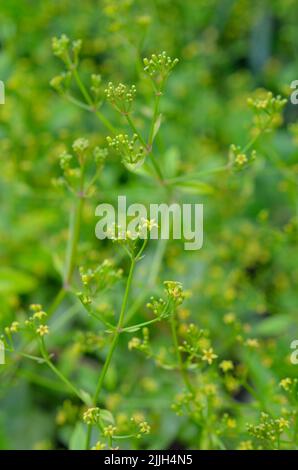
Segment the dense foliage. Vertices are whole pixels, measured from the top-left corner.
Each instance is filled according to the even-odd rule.
[[[298,449],[298,397],[297,366],[291,361],[291,343],[298,338],[297,309],[298,259],[297,242],[298,214],[298,142],[297,107],[290,102],[291,82],[297,78],[297,0],[197,0],[85,0],[77,3],[69,0],[12,0],[1,3],[0,78],[5,83],[6,103],[0,106],[1,189],[0,250],[0,329],[7,363],[0,366],[0,449],[171,449]],[[117,195],[126,195],[130,203],[192,202],[204,204],[204,246],[198,251],[185,251],[183,241],[127,239],[99,240],[95,237],[95,207],[103,201],[117,206]],[[144,220],[142,230],[151,231],[154,221]]]

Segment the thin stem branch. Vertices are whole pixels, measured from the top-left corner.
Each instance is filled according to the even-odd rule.
[[[119,337],[122,331],[122,327],[124,322],[124,318],[127,307],[128,299],[131,287],[134,269],[135,269],[136,259],[137,257],[131,259],[130,269],[128,276],[120,313],[117,326],[114,332],[113,338],[106,359],[99,377],[95,393],[93,399],[94,406],[96,406],[103,386],[106,375],[113,357],[114,352],[118,343]],[[89,449],[90,445],[91,435],[91,425],[88,426],[86,441],[86,449]]]
[[[67,290],[71,281],[72,276],[74,269],[80,230],[82,213],[84,201],[84,197],[79,196],[75,203],[73,211],[70,222],[70,227],[69,231],[70,233],[69,242],[66,259],[64,278],[64,289]]]
[[[136,127],[129,114],[125,114],[125,117],[127,121],[133,132],[137,135],[140,142],[142,144],[146,151],[150,159],[158,177],[159,181],[163,183],[163,185],[165,181],[161,170],[152,152],[152,146],[151,144],[147,144],[142,136]]]
[[[98,110],[94,103],[83,82],[82,81],[76,68],[73,69],[73,74],[79,89],[85,100],[90,107],[90,111],[94,112],[94,113],[101,122],[108,130],[114,134],[116,133],[115,129],[114,127],[106,117]]]
[[[179,370],[186,387],[192,395],[195,393],[194,389],[190,381],[186,370],[185,367],[179,347],[179,345],[176,326],[176,321],[177,323],[175,312],[173,312],[170,320],[172,337],[173,342],[176,356],[178,362]]]
[[[61,371],[60,372],[52,362],[47,351],[45,346],[44,339],[40,337],[40,349],[42,356],[44,359],[44,361],[53,372],[76,396],[84,403],[88,405],[86,401],[82,396],[81,392],[67,379]]]
[[[162,95],[162,93],[161,89],[157,91],[155,95],[155,100],[154,107],[153,116],[150,129],[148,141],[148,147],[152,147],[153,142],[154,138],[154,131],[158,116],[159,111],[160,99]]]

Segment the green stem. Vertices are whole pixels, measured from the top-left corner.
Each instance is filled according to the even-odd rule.
[[[68,101],[83,109],[88,111],[92,111],[92,107],[91,109],[90,106],[68,94],[63,94],[62,96]]]
[[[82,214],[84,204],[85,194],[84,184],[85,176],[85,166],[84,162],[81,162],[81,174],[79,188],[79,193],[76,198],[70,220],[69,234],[67,251],[65,264],[63,281],[63,285],[58,293],[55,298],[49,310],[49,315],[53,314],[61,303],[65,296],[69,288],[74,270],[80,231]]]
[[[101,391],[104,380],[112,358],[115,349],[121,332],[125,313],[126,311],[127,303],[132,281],[133,273],[135,266],[135,259],[132,259],[124,296],[123,300],[120,314],[118,322],[110,348],[109,352],[107,357],[99,379],[94,397],[94,404],[96,404],[98,400],[99,395]]]
[[[151,158],[152,163],[155,170],[158,176],[159,180],[162,184],[166,185],[166,183],[163,176],[162,172],[156,159],[154,155],[151,150],[149,155]]]
[[[49,317],[56,311],[59,305],[60,305],[66,294],[66,289],[63,287],[61,287],[54,299],[47,312]]]
[[[64,376],[64,374],[57,369],[50,359],[49,356],[48,352],[46,351],[45,344],[43,338],[41,338],[40,341],[40,350],[45,362],[48,366],[53,372],[71,391],[84,403],[88,405],[78,389]]]
[[[132,130],[137,136],[139,140],[145,149],[147,149],[147,145],[145,141],[140,133],[133,122],[129,114],[125,114],[125,117],[128,123]]]
[[[162,93],[161,89],[156,92],[155,99],[154,109],[153,116],[150,129],[148,141],[148,147],[151,148],[153,143],[154,137],[154,128],[157,121],[158,115],[159,110],[160,100]]]
[[[128,113],[124,115],[133,132],[137,135],[140,142],[148,153],[148,155],[151,159],[152,164],[157,174],[159,181],[163,183],[165,182],[163,175],[159,166],[152,152],[152,145],[148,145],[136,127]]]
[[[93,101],[86,88],[82,81],[76,68],[73,69],[73,74],[77,84],[85,100],[88,104],[97,117],[106,128],[114,134],[116,133],[115,129],[108,119],[97,109],[96,108]]]
[[[117,345],[122,328],[123,324],[129,296],[136,260],[136,258],[132,258],[128,277],[127,279],[125,291],[122,303],[121,309],[117,326],[114,333],[113,339],[111,344],[103,367],[99,377],[96,389],[93,400],[94,406],[96,406],[104,383],[105,378],[111,362],[115,350]],[[92,429],[90,424],[88,427],[86,441],[86,449],[89,449],[90,446],[91,434]]]
[[[124,332],[134,332],[135,330],[153,323],[159,322],[163,319],[159,318],[156,318],[145,322],[130,326],[126,327],[121,330]]]
[[[70,232],[69,243],[67,253],[65,269],[64,278],[64,290],[67,290],[71,281],[72,276],[74,268],[78,242],[81,223],[82,212],[83,208],[84,198],[85,197],[79,196],[75,204],[72,216],[70,223]]]
[[[263,133],[267,130],[273,119],[273,116],[270,116],[266,122],[263,128],[259,130],[259,132],[242,148],[241,153],[246,153],[256,142]]]
[[[189,379],[182,357],[181,353],[179,349],[179,345],[176,327],[176,317],[175,312],[173,312],[170,320],[172,336],[175,351],[180,373],[187,388],[192,395],[194,395],[195,391]]]

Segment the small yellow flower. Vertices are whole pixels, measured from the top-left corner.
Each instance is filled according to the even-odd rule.
[[[224,360],[220,363],[219,367],[223,372],[227,372],[234,369],[234,366],[232,361],[228,360]]]
[[[99,441],[95,444],[96,445],[92,447],[91,450],[101,450],[105,449],[106,445],[107,444],[102,443]]]
[[[41,325],[37,328],[36,332],[42,337],[48,334],[49,332],[49,327],[46,325]]]
[[[241,153],[237,155],[235,159],[235,162],[241,166],[245,164],[248,160],[246,155],[242,153]]]
[[[216,359],[218,357],[214,352],[213,348],[208,348],[210,349],[204,349],[203,352],[202,360],[206,362],[210,365],[211,365],[215,358]]]
[[[33,318],[36,319],[41,320],[46,317],[47,317],[47,316],[46,312],[45,312],[41,310],[39,312],[38,310],[35,314],[34,312]]]
[[[143,422],[139,423],[140,432],[144,434],[149,434],[151,430],[151,428],[149,424],[145,421],[141,421]]]
[[[245,343],[247,346],[253,349],[255,349],[259,347],[259,341],[257,339],[249,338],[248,338]]]
[[[253,450],[253,448],[252,441],[248,440],[249,441],[244,441],[240,442],[239,447],[238,445],[238,450]]]
[[[227,421],[227,426],[229,429],[233,429],[236,428],[236,420],[232,418],[228,418]]]
[[[141,220],[142,224],[142,228],[144,229],[148,229],[150,231],[154,228],[158,228],[158,224],[156,223],[155,219],[146,219],[142,218]]]
[[[136,422],[137,423],[142,423],[140,422],[144,421],[144,415],[140,412],[136,412],[131,419],[131,420]]]
[[[42,310],[42,306],[39,304],[31,304],[29,307],[31,311],[36,312],[40,311]]]
[[[141,340],[138,338],[137,337],[133,337],[129,342],[128,345],[128,349],[131,350],[135,349],[136,348],[141,344]]]
[[[234,378],[234,377],[230,375],[226,375],[228,376],[225,376],[225,385],[228,391],[234,393],[238,391],[240,387],[239,381]]]
[[[205,384],[204,387],[204,393],[208,396],[215,396],[217,392],[217,388],[215,384],[211,384]]]
[[[282,417],[277,420],[277,421],[279,428],[279,429],[281,432],[285,429],[290,427],[290,425],[289,421]]]
[[[291,384],[292,386],[292,379],[287,377],[287,378],[282,379],[279,384],[279,386],[285,390],[285,391],[289,391],[290,389]]]
[[[235,314],[233,313],[227,313],[226,315],[225,313],[223,320],[225,324],[229,325],[235,322],[236,318]]]
[[[13,322],[12,323],[10,327],[10,331],[11,333],[15,333],[19,331],[20,324],[18,323],[20,322],[15,321]]]
[[[112,437],[115,433],[116,431],[116,427],[111,425],[110,425],[106,427],[105,427],[103,431],[104,431],[104,436],[108,437]]]

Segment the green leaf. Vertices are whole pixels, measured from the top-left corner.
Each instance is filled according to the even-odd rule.
[[[184,181],[182,182],[178,182],[174,184],[174,186],[182,191],[182,192],[190,194],[211,194],[215,191],[214,190],[211,185],[208,184],[204,182]]]
[[[86,431],[82,423],[77,423],[73,432],[70,438],[70,441],[69,446],[70,450],[83,450],[85,449],[86,435]]]
[[[153,140],[154,140],[160,128],[160,127],[162,120],[162,114],[160,114],[157,119],[154,125],[153,134]]]
[[[113,416],[111,412],[105,409],[100,409],[100,418],[106,423],[111,424],[115,424],[115,421]]]
[[[85,391],[81,389],[80,388],[80,393],[82,398],[87,405],[90,406],[92,405],[92,398],[89,393],[88,393]]]
[[[30,275],[21,271],[12,268],[6,267],[2,267],[4,268],[0,268],[0,293],[26,293],[31,291],[35,288],[36,284],[36,280]]]
[[[288,316],[286,315],[277,315],[263,320],[260,324],[256,326],[255,331],[257,334],[266,336],[277,335],[283,333],[288,329],[290,321]]]
[[[167,178],[172,178],[176,176],[180,166],[181,162],[181,156],[180,152],[178,148],[174,146],[172,146],[165,152],[163,160],[163,169]]]

